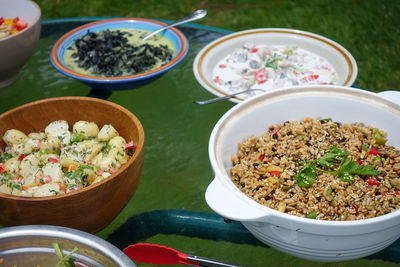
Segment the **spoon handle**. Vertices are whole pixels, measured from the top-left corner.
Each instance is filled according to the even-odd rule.
[[[154,31],[143,38],[142,37],[142,41],[144,41],[158,33],[166,29],[182,24],[192,21],[196,20],[201,19],[207,15],[207,11],[205,10],[199,9],[201,10],[196,10],[195,12],[188,16],[179,20],[174,23],[170,24],[155,31]]]
[[[187,255],[188,263],[188,265],[194,266],[209,267],[243,267],[245,266],[233,264],[220,261],[212,259],[202,257],[191,255]]]
[[[265,91],[261,89],[247,89],[243,91],[242,91],[227,95],[210,99],[201,101],[194,101],[194,103],[202,105],[207,104],[213,103],[221,100],[228,99],[232,98],[233,96],[249,92],[250,91]]]

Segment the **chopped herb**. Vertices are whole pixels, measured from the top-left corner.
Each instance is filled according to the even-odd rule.
[[[361,148],[363,151],[367,151],[368,150],[368,146],[366,144],[362,144],[361,147]]]
[[[300,187],[307,187],[313,184],[316,177],[316,172],[319,171],[323,172],[330,173],[335,176],[340,178],[343,182],[349,182],[353,181],[355,175],[372,176],[378,175],[382,172],[375,170],[372,166],[364,165],[360,165],[357,161],[353,161],[348,159],[349,152],[345,150],[339,150],[335,144],[331,149],[329,153],[318,159],[313,161],[309,164],[305,163],[303,167],[295,177],[295,180],[297,180]],[[340,167],[335,171],[332,170],[338,166]]]
[[[109,144],[105,142],[103,142],[103,146],[102,151],[103,153],[108,154],[111,148]]]
[[[315,161],[310,164],[309,166],[306,162],[304,165],[304,166],[294,178],[294,179],[298,181],[298,185],[301,187],[307,187],[313,184],[316,177],[316,163]]]
[[[64,255],[61,248],[58,243],[55,242],[51,244],[53,245],[55,252],[55,253],[58,257],[60,259],[56,266],[57,267],[74,267],[76,266],[74,261],[71,257],[73,253],[75,253],[78,249],[76,246],[69,254],[64,256]]]
[[[279,69],[278,68],[278,62],[282,60],[278,55],[274,54],[275,55],[271,55],[266,61],[265,67],[274,69],[275,70]]]
[[[70,171],[66,173],[65,172],[65,176],[71,179],[75,179],[75,175],[76,177],[75,173],[76,172]]]
[[[79,164],[78,169],[83,169],[81,170],[86,169],[94,170],[94,167],[89,165],[80,165]]]
[[[0,162],[4,162],[12,158],[12,155],[8,153],[3,153],[0,157]]]
[[[73,133],[71,137],[71,142],[74,143],[81,142],[83,140],[83,136],[82,135],[77,133]]]

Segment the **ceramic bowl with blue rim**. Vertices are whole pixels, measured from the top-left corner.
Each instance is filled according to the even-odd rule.
[[[173,27],[163,31],[149,39],[149,44],[153,46],[158,46],[154,40],[161,40],[163,46],[167,44],[171,53],[167,62],[159,63],[157,67],[150,69],[146,69],[149,61],[137,61],[139,57],[130,55],[129,59],[136,62],[136,66],[146,65],[143,70],[130,73],[125,72],[121,75],[109,74],[104,72],[100,74],[93,74],[91,71],[98,65],[104,67],[104,58],[95,62],[94,66],[84,66],[77,61],[84,52],[80,54],[76,51],[74,56],[72,56],[71,47],[75,45],[76,49],[76,40],[83,37],[89,33],[98,34],[108,30],[114,32],[118,31],[123,32],[130,31],[131,34],[124,35],[128,40],[127,44],[136,48],[142,44],[138,38],[167,25],[165,23],[154,20],[139,18],[114,18],[112,19],[107,19],[83,25],[72,30],[61,37],[54,45],[50,53],[50,59],[53,66],[59,71],[65,75],[76,79],[88,85],[93,89],[110,90],[119,90],[132,89],[146,84],[158,78],[169,70],[176,66],[184,59],[187,54],[189,46],[187,39],[179,30]],[[134,35],[137,40],[133,44],[129,36]],[[107,63],[105,67],[109,66],[113,63]],[[90,54],[97,53],[97,49]],[[112,69],[119,68],[120,64]],[[151,38],[154,38],[153,43],[151,43]]]

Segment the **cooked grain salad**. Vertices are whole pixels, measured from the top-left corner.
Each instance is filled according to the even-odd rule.
[[[386,133],[379,129],[359,123],[345,124],[328,119],[317,119],[307,118],[302,121],[288,121],[279,125],[272,125],[266,133],[260,137],[252,136],[238,145],[239,151],[232,158],[233,166],[230,171],[233,182],[238,188],[248,196],[263,205],[289,214],[308,218],[326,220],[356,220],[377,217],[391,212],[400,208],[400,150],[386,144]]]

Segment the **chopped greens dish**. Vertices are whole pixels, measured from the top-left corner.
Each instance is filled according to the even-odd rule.
[[[66,53],[66,57],[71,57],[75,71],[80,72],[84,70],[84,74],[88,74],[101,77],[109,77],[126,76],[138,74],[149,71],[162,66],[168,63],[172,60],[174,53],[171,45],[163,44],[157,44],[139,41],[133,43],[129,39],[135,37],[137,39],[142,32],[141,31],[115,30],[107,30],[95,32],[87,31],[87,33],[77,38],[67,50],[71,50],[72,53]]]

